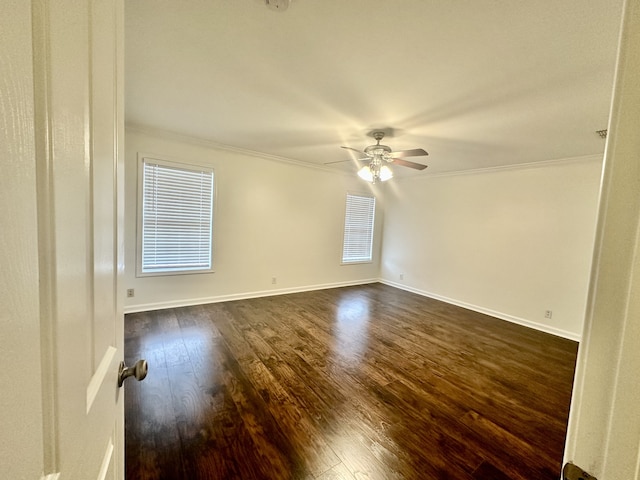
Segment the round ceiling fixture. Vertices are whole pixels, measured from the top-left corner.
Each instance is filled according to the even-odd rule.
[[[284,11],[288,8],[290,4],[290,0],[265,0],[265,3],[270,9],[278,11]]]

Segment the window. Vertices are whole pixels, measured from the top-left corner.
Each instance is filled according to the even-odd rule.
[[[212,222],[214,177],[212,168],[186,165],[143,157],[140,163],[140,209],[138,259],[138,275],[145,275],[180,273],[195,273],[212,270]]]
[[[375,198],[370,196],[362,195],[347,194],[343,246],[342,263],[351,263],[372,262],[372,257],[373,234],[375,211]]]

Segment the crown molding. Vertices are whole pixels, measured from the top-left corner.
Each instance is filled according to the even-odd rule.
[[[409,177],[401,177],[397,179],[400,181],[413,181],[423,179],[467,175],[472,175],[501,172],[506,171],[522,170],[536,168],[540,168],[578,163],[594,162],[598,161],[602,162],[604,159],[604,153],[602,154],[596,154],[571,157],[533,162],[520,163],[482,168],[436,173],[431,175],[427,174]]]
[[[227,151],[233,153],[301,167],[314,169],[341,175],[346,175],[350,173],[325,166],[301,161],[289,158],[219,143],[210,140],[178,133],[149,126],[130,123],[125,123],[125,131],[157,137],[164,139],[217,150]]]

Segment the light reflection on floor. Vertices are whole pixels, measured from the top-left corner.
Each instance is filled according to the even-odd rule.
[[[217,344],[209,332],[195,328],[182,330],[181,334],[168,334],[163,332],[150,334],[144,337],[139,347],[141,351],[140,356],[147,359],[149,366],[149,371],[147,383],[154,382],[178,381],[185,389],[172,400],[181,406],[180,415],[180,420],[184,422],[193,422],[197,424],[205,422],[206,407],[215,410],[224,403],[224,398],[219,387],[222,383],[222,375],[219,355],[215,352]],[[206,406],[195,393],[201,390],[208,394],[205,398]]]
[[[334,346],[336,354],[346,359],[353,361],[360,361],[363,357],[368,347],[370,323],[371,318],[369,309],[370,307],[368,299],[361,296],[345,296],[339,300],[336,316],[334,336],[335,340]]]

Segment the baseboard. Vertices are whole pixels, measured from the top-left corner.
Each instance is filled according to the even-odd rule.
[[[124,310],[124,314],[197,305],[280,295],[327,289],[376,283],[380,283],[407,291],[494,317],[506,321],[564,338],[580,343],[581,337],[575,333],[556,328],[486,308],[464,302],[383,279],[365,279],[365,280],[312,285],[263,291],[247,292],[217,296],[177,300],[127,306]]]
[[[574,333],[517,317],[500,312],[475,305],[463,302],[436,294],[417,289],[412,287],[383,279],[379,279],[378,282],[413,293],[471,310],[513,323],[537,330],[574,341],[580,342],[581,336]]]
[[[356,281],[330,283],[278,289],[262,291],[248,292],[208,297],[174,300],[170,301],[126,306],[124,309],[124,314],[189,306],[230,301],[272,296],[335,288],[368,284],[374,283],[378,283],[379,279],[367,279]]]

